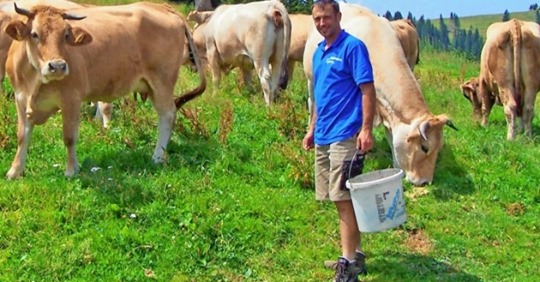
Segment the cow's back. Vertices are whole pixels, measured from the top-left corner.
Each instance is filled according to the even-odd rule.
[[[395,31],[398,38],[402,47],[408,63],[412,70],[419,61],[419,39],[417,31],[411,20],[405,19],[390,21],[390,23]]]

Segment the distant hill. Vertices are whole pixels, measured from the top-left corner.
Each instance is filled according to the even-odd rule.
[[[491,24],[497,22],[501,22],[503,17],[503,13],[499,13],[501,14],[482,15],[463,17],[461,17],[458,15],[460,23],[460,28],[467,30],[471,27],[474,29],[478,28],[481,36],[485,39],[487,27]],[[523,12],[510,12],[510,18],[515,18],[520,20],[529,21],[535,21],[535,11],[527,11]],[[454,27],[452,23],[450,18],[443,18],[445,22],[449,29],[450,34],[453,34]],[[439,28],[439,19],[430,19],[434,22],[432,23]]]

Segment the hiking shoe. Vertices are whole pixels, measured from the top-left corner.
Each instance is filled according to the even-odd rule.
[[[358,277],[360,270],[357,265],[356,261],[351,262],[347,260],[347,259],[343,257],[339,257],[337,263],[336,271],[335,282],[358,282]]]
[[[364,254],[360,252],[356,252],[355,259],[357,266],[360,270],[359,274],[362,275],[367,275],[367,270],[365,260],[365,256]],[[331,269],[332,270],[336,270],[338,263],[338,261],[332,260],[326,260],[324,263],[325,268]]]

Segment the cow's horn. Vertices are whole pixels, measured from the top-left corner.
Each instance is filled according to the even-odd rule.
[[[419,131],[422,137],[425,141],[427,141],[427,137],[426,133],[429,127],[429,121],[423,121],[419,126]]]
[[[447,120],[446,123],[446,125],[455,130],[458,131],[458,128],[456,127],[455,126],[452,122],[451,120]]]
[[[86,16],[82,16],[66,13],[63,14],[63,19],[70,20],[81,20],[85,18],[86,18]]]
[[[14,6],[15,10],[18,14],[23,15],[29,17],[30,17],[30,11],[26,9],[22,8],[19,8],[16,3],[17,2],[14,2]]]

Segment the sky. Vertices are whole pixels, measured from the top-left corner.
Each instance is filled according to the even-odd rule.
[[[409,10],[417,20],[422,14],[427,19],[438,19],[442,13],[443,18],[448,18],[453,11],[459,17],[463,17],[476,15],[493,14],[503,14],[505,10],[509,10],[510,16],[514,12],[518,12],[527,11],[530,5],[536,3],[540,3],[533,0],[347,0],[345,2],[359,4],[368,8],[376,14],[383,15],[389,10],[393,16],[396,11],[400,11],[403,17],[407,17]]]

